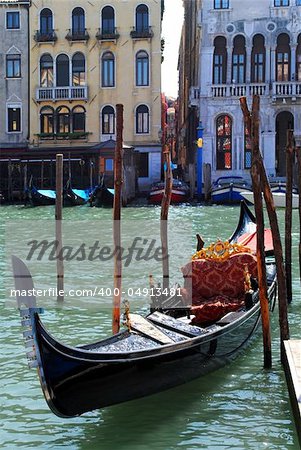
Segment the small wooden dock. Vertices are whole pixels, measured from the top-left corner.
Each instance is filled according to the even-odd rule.
[[[298,436],[301,444],[301,340],[289,340],[284,341],[285,351],[284,366],[291,402],[295,419]]]

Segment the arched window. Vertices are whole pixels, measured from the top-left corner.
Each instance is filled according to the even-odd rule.
[[[85,128],[86,114],[85,108],[81,106],[75,106],[72,111],[72,131],[75,132],[85,132]]]
[[[239,35],[234,38],[234,42],[232,58],[232,83],[245,83],[245,78],[246,68],[245,64],[246,58],[245,39],[243,35]]]
[[[105,52],[102,57],[102,87],[114,87],[115,85],[115,58],[112,52]]]
[[[66,54],[61,54],[57,57],[56,62],[56,86],[62,87],[61,86],[65,87],[69,86],[69,58]]]
[[[265,41],[263,35],[258,34],[253,37],[253,45],[251,59],[251,82],[256,83],[265,83],[265,64],[266,56],[265,45]]]
[[[53,108],[49,106],[46,106],[41,109],[40,114],[40,133],[43,134],[53,134],[54,132],[54,112]]]
[[[72,34],[75,35],[80,35],[84,34],[85,30],[85,13],[83,9],[79,7],[76,8],[72,10]]]
[[[102,31],[103,34],[114,34],[115,30],[115,13],[113,7],[109,6],[107,6],[102,9],[101,23]]]
[[[53,61],[52,56],[48,54],[43,54],[40,60],[40,86],[43,87],[53,87]]]
[[[145,105],[141,105],[137,107],[136,112],[136,133],[139,134],[145,134],[149,133],[149,108]]]
[[[290,61],[291,57],[290,52],[290,39],[288,35],[283,33],[278,36],[277,40],[276,57],[276,81],[283,82],[290,81]]]
[[[231,118],[227,115],[222,115],[217,118],[216,123],[216,166],[217,170],[228,170],[232,168],[232,122]]]
[[[83,54],[79,52],[78,52],[73,55],[72,60],[72,85],[75,86],[84,86],[85,84],[85,58]]]
[[[142,32],[148,32],[149,30],[149,11],[147,6],[143,4],[141,4],[137,6],[136,11],[136,31],[141,33]]]
[[[102,134],[112,135],[115,134],[115,112],[113,107],[108,105],[109,106],[105,106],[102,110]]]
[[[149,84],[149,57],[146,51],[139,51],[136,56],[136,85],[139,86],[148,86]]]
[[[213,84],[226,84],[227,64],[227,59],[226,38],[224,37],[220,36],[215,38],[214,43],[213,67]]]
[[[57,108],[56,112],[57,124],[57,133],[70,133],[70,109],[64,106],[60,106],[62,107]]]
[[[301,81],[301,33],[298,37],[298,43],[296,51],[296,79],[297,81]]]
[[[52,12],[49,8],[45,8],[41,11],[40,16],[40,33],[43,35],[51,34],[53,31],[53,16]]]

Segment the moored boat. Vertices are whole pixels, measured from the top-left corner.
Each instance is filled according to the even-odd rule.
[[[54,190],[46,189],[37,189],[36,187],[32,186],[28,189],[27,194],[27,196],[29,201],[32,206],[44,206],[55,205],[56,193]]]
[[[176,204],[182,203],[187,201],[189,197],[189,187],[186,183],[182,181],[177,179],[173,179],[172,191],[171,198],[171,203]],[[161,204],[164,193],[164,182],[158,182],[153,184],[149,193],[148,198],[149,203],[154,204]]]
[[[286,206],[286,192],[280,192],[273,190],[272,189],[272,193],[275,207],[280,208],[285,208]],[[253,193],[254,192],[244,191],[242,192],[241,193],[242,197],[247,201],[252,204],[254,204],[254,200]],[[299,194],[293,192],[292,197],[292,208],[295,208],[294,209],[299,207]],[[265,207],[265,202],[263,202],[263,206]]]
[[[105,185],[103,181],[100,184],[94,188],[90,194],[89,203],[91,207],[111,207],[113,206],[114,198],[114,189],[109,188]]]
[[[63,205],[66,206],[78,206],[83,205],[87,203],[90,197],[91,190],[87,189],[88,190],[78,189],[72,188],[70,181],[69,183],[68,181],[67,185],[64,190],[63,195]]]
[[[251,184],[242,177],[238,176],[226,176],[218,178],[212,185],[211,190],[211,199],[213,203],[222,204],[239,204],[243,199],[241,192],[244,191],[248,191],[252,192]]]
[[[219,271],[223,272],[222,264],[226,263],[229,277],[236,277],[236,291],[231,301],[232,305],[229,311],[230,301],[223,310],[220,298],[202,303],[200,298],[207,293],[198,285],[191,295],[199,304],[188,305],[183,290],[170,295],[164,302],[157,305],[157,300],[162,300],[162,296],[154,293],[152,312],[145,317],[135,314],[127,314],[127,329],[109,338],[78,347],[71,347],[56,340],[46,329],[40,318],[41,309],[37,308],[35,298],[27,296],[17,296],[23,323],[26,328],[24,333],[30,366],[38,368],[41,385],[48,405],[55,414],[62,417],[73,417],[92,410],[159,392],[203,375],[224,365],[240,353],[254,334],[260,322],[260,309],[256,280],[250,277],[256,275],[255,256],[243,246],[247,234],[253,233],[256,226],[251,213],[244,205],[241,214],[239,223],[228,243],[218,242],[206,249],[202,249],[203,253],[195,255],[191,265],[209,264],[212,254],[207,260],[205,252],[213,250],[216,265],[220,262]],[[16,290],[29,292],[34,287],[31,276],[24,262],[13,256],[13,265]],[[272,308],[276,293],[275,266],[273,259],[267,259],[268,285],[268,295]],[[219,297],[231,294],[229,284],[234,283],[232,278],[223,283],[225,277],[211,271],[211,282],[218,290]],[[253,291],[246,292],[244,285],[252,282]],[[180,308],[173,307],[176,302],[180,303]],[[192,277],[197,275],[192,266]],[[250,274],[244,267],[248,263]],[[187,293],[187,276],[184,287]],[[187,267],[182,269],[185,276]],[[225,251],[229,252],[229,259],[226,255]]]

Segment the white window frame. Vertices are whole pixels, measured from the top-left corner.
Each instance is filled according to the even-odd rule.
[[[10,102],[6,104],[6,133],[10,135],[15,134],[21,134],[23,133],[22,120],[23,116],[22,111],[22,103],[18,102],[14,103],[10,103]],[[19,108],[20,110],[20,131],[8,131],[8,109],[12,109],[10,108]]]
[[[9,9],[5,14],[5,30],[10,32],[14,31],[18,31],[21,30],[22,26],[21,17],[22,17],[21,12],[20,10],[13,9]],[[12,13],[10,12],[15,12],[19,13],[19,28],[15,28],[11,29],[12,28],[7,28],[7,13]]]

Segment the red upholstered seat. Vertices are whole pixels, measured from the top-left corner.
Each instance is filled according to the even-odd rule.
[[[243,303],[245,290],[244,285],[245,277],[244,273],[246,264],[250,275],[257,278],[257,265],[255,256],[249,253],[232,254],[227,260],[222,261],[207,259],[198,259],[192,261],[182,268],[182,272],[185,279],[183,292],[185,296],[186,301],[192,304],[192,311],[196,316],[195,322],[203,322],[217,320],[228,312],[238,309]]]

